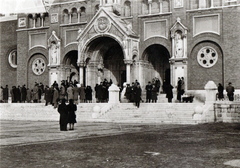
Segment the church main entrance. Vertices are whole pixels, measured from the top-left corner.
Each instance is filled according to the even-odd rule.
[[[123,53],[122,48],[117,41],[112,38],[108,37],[100,37],[91,41],[88,45],[85,54],[86,54],[85,61],[86,63],[84,72],[85,85],[95,86],[98,82],[98,84],[105,79],[109,82],[111,81],[115,84],[117,84],[122,85],[125,81],[126,83],[126,66],[124,63],[124,57]]]
[[[147,76],[145,73],[145,82],[147,85],[147,81],[151,81],[153,78],[157,78],[161,81],[161,85],[163,84],[164,80],[168,85],[171,81],[170,80],[170,66],[169,61],[170,55],[167,49],[163,46],[158,44],[153,44],[155,45],[152,45],[147,48],[146,49],[143,54],[143,59],[149,63],[148,67]]]

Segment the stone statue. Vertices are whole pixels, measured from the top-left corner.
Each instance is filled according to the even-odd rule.
[[[51,44],[51,52],[52,64],[57,64],[57,46],[53,41]]]
[[[179,32],[175,32],[175,54],[176,58],[180,58],[183,57],[183,40],[180,33]]]

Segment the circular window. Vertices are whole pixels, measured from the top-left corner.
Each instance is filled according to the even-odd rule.
[[[10,52],[8,59],[9,63],[12,68],[17,68],[17,50],[14,50]]]
[[[32,66],[32,70],[36,75],[40,75],[44,73],[43,72],[45,71],[46,66],[45,61],[41,58],[37,58],[33,61]]]
[[[211,47],[207,46],[208,47],[204,47],[201,49],[200,50],[197,55],[197,58],[198,62],[202,67],[209,68],[215,65],[218,59],[218,55],[215,49]]]

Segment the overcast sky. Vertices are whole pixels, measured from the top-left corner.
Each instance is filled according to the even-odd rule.
[[[0,0],[0,13],[6,14],[13,13],[38,13],[46,11],[43,5],[42,0]]]

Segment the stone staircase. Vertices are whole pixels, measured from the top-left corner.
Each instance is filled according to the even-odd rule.
[[[111,122],[132,123],[153,123],[178,124],[193,124],[197,123],[193,120],[193,115],[195,107],[199,105],[199,103],[144,103],[140,104],[140,108],[136,108],[132,103],[122,103],[114,107],[109,111],[102,115],[97,119],[95,120],[103,120],[106,122]]]
[[[195,124],[195,122],[192,118],[192,114],[194,113],[194,108],[200,104],[198,103],[141,103],[140,108],[136,108],[132,103],[122,103],[114,105],[106,103],[80,103],[77,107],[77,113],[76,111],[77,118],[77,122],[108,122],[131,123],[145,123],[182,124]],[[21,120],[44,121],[59,121],[59,113],[51,105],[45,106],[44,103],[0,103],[0,120]],[[94,107],[98,107],[101,111],[97,113],[94,111]],[[93,116],[94,113],[98,115]]]

